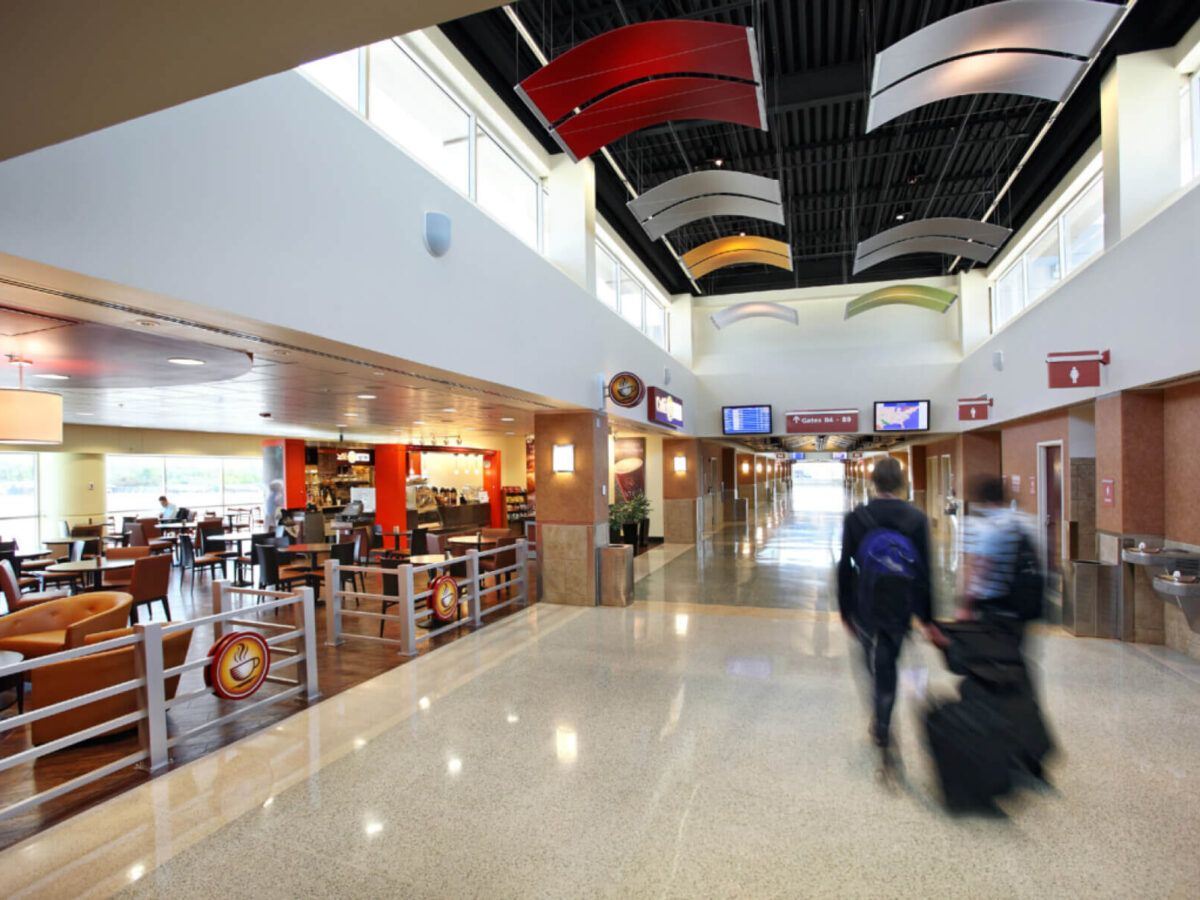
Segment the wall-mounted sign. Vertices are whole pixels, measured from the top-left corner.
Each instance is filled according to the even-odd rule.
[[[642,379],[631,372],[625,371],[617,374],[610,381],[608,387],[608,397],[615,404],[621,407],[628,408],[638,405],[642,400],[645,394],[645,385]]]
[[[832,409],[828,410],[792,410],[785,414],[787,434],[813,434],[854,433],[858,431],[859,413],[857,409]]]
[[[441,622],[448,622],[453,620],[457,614],[459,599],[459,592],[458,585],[454,578],[448,575],[444,575],[434,579],[430,586],[430,608],[434,618]]]
[[[848,458],[858,460],[864,458],[864,451],[854,451],[850,453]]]
[[[373,465],[373,451],[369,450],[345,450],[337,452],[336,457],[337,462],[353,465],[364,465],[368,466]]]
[[[683,424],[683,408],[682,401],[678,398],[657,387],[649,387],[648,392],[647,414],[650,422],[675,428],[681,428]]]
[[[1102,505],[1108,507],[1114,506],[1115,502],[1115,479],[1101,479],[1100,483],[1101,487],[1101,495]]]
[[[270,665],[269,647],[261,636],[252,632],[232,632],[214,643],[209,652],[209,661],[204,670],[205,683],[218,697],[231,700],[240,700],[251,696],[260,688],[267,676]]]
[[[1021,475],[1011,475],[1011,485],[1012,493],[1015,495],[1020,493],[1021,485]]]
[[[847,460],[847,452],[833,452],[830,458],[833,460]]]
[[[994,403],[990,396],[984,395],[977,398],[958,398],[958,421],[988,421],[990,414],[990,410]]]
[[[1031,476],[1030,481],[1030,495],[1037,495],[1037,481],[1036,476]]]
[[[1109,364],[1111,359],[1110,350],[1100,351],[1062,352],[1048,354],[1046,360],[1048,368],[1048,386],[1052,389],[1100,386],[1100,366]]]
[[[803,452],[792,452],[789,457],[793,460],[803,460],[806,458],[806,454]]]

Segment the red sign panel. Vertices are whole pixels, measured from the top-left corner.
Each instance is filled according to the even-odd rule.
[[[959,398],[958,403],[958,421],[988,421],[993,400],[987,395],[977,398]]]
[[[683,424],[683,410],[682,401],[678,398],[657,387],[649,387],[648,392],[647,414],[650,422],[674,428],[681,428]]]
[[[1056,353],[1048,354],[1046,360],[1048,367],[1048,385],[1050,389],[1087,387],[1100,387],[1100,365],[1109,365],[1111,352],[1107,351],[1087,351]]]
[[[786,424],[786,432],[790,434],[811,434],[856,433],[859,429],[859,413],[857,409],[833,409],[829,410],[797,410],[789,411],[785,414]]]
[[[1115,479],[1101,479],[1101,491],[1102,505],[1109,507],[1114,506],[1115,500]]]

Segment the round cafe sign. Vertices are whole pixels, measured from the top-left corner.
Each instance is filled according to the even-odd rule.
[[[631,372],[626,371],[617,374],[611,380],[608,387],[609,399],[618,406],[627,408],[639,405],[645,393],[645,385],[641,378]]]
[[[261,636],[252,632],[234,632],[223,637],[213,645],[209,652],[209,662],[204,671],[206,685],[220,698],[235,700],[244,699],[254,694],[266,679],[270,664],[269,647]]]
[[[453,577],[445,575],[434,579],[430,586],[430,607],[434,618],[442,622],[448,622],[454,619],[458,609],[459,595],[458,585]]]

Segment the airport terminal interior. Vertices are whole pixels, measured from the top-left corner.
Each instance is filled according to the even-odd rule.
[[[11,3],[0,17],[0,310],[0,892],[4,897],[1196,897],[1200,881],[1200,362],[1189,337],[1200,321],[1200,9],[1190,0],[459,0],[144,4],[117,0],[97,8]]]

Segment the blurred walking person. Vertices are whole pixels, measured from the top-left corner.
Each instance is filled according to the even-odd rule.
[[[838,568],[838,602],[844,625],[862,646],[866,668],[872,680],[872,718],[868,734],[880,752],[885,772],[896,764],[892,748],[891,721],[897,690],[897,659],[914,615],[923,623],[932,641],[940,640],[940,633],[933,623],[930,582],[928,522],[924,514],[904,498],[906,482],[898,460],[886,456],[875,463],[870,475],[875,497],[846,515],[843,526],[842,552]]]

